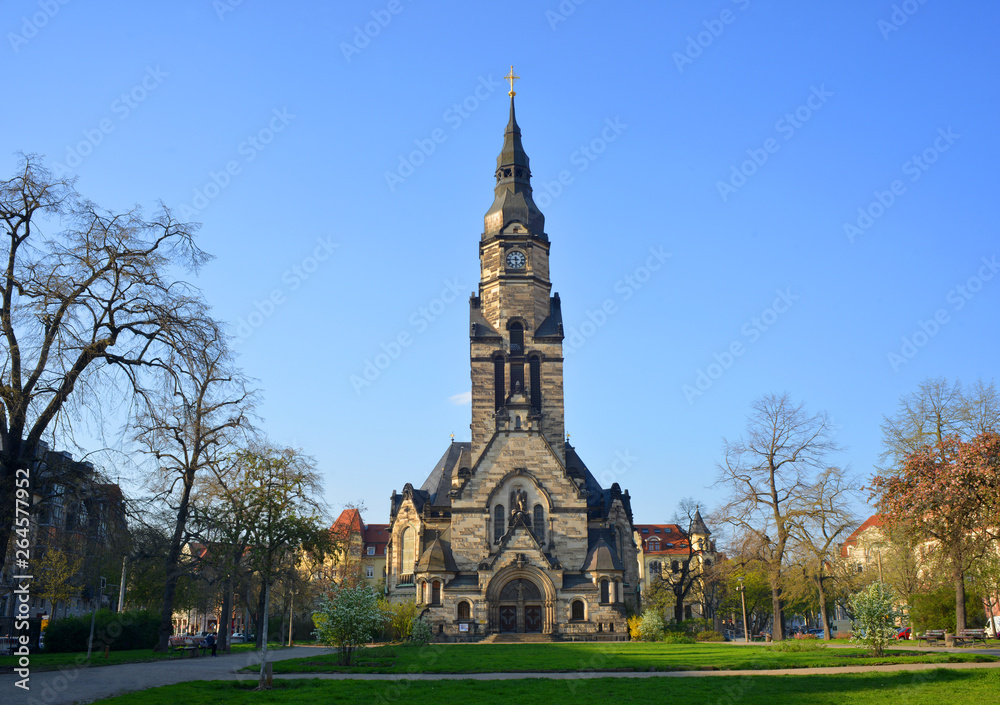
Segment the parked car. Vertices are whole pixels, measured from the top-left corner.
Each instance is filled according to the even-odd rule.
[[[911,639],[911,627],[906,627],[899,630],[896,635],[896,640],[907,640]]]

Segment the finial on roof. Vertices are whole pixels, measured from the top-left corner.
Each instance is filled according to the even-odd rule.
[[[513,97],[517,94],[513,89],[513,85],[516,80],[519,80],[520,77],[514,74],[513,67],[511,64],[509,74],[503,78],[510,82],[510,87],[509,96]]]

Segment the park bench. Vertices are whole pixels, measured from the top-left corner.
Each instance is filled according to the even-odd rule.
[[[211,648],[205,644],[205,640],[199,637],[190,637],[180,636],[178,637],[170,637],[168,640],[168,658],[174,654],[178,654],[182,657],[189,653],[193,656],[203,655]]]
[[[957,645],[957,642],[968,643],[973,646],[975,645],[976,641],[980,641],[984,646],[988,646],[986,639],[986,633],[984,629],[964,629],[959,631],[955,639]]]
[[[916,637],[920,640],[926,641],[928,646],[936,646],[940,644],[943,645],[945,641],[945,630],[926,630],[923,635]]]

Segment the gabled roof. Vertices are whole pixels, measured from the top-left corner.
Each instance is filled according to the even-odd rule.
[[[687,555],[689,551],[689,538],[682,528],[676,524],[635,524],[634,528],[640,539],[641,551],[646,555]],[[650,542],[655,540],[658,548],[654,550],[650,548]]]
[[[386,551],[386,547],[390,537],[389,528],[389,524],[370,524],[365,527],[363,535],[363,541],[366,549],[369,547],[375,547],[375,556],[384,556]]]
[[[885,525],[884,517],[879,514],[875,514],[864,521],[841,545],[841,557],[848,558],[848,546],[856,546],[861,536],[868,531],[872,529],[880,529]]]
[[[342,539],[354,534],[362,535],[364,527],[360,512],[357,508],[348,508],[343,511],[331,527],[331,533],[335,536]]]

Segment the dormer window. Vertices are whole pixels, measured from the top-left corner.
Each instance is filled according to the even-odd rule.
[[[654,528],[654,533],[659,533],[662,531],[658,528]]]
[[[649,551],[660,551],[660,544],[658,540],[654,539],[649,541]]]

